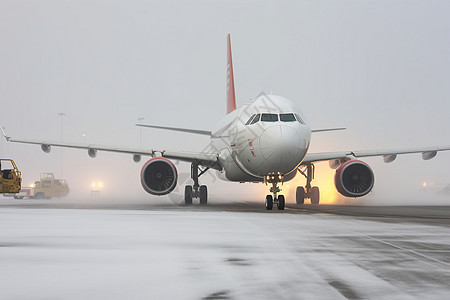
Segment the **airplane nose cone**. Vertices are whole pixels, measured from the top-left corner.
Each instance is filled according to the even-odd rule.
[[[298,132],[293,128],[286,126],[274,126],[265,130],[261,136],[260,141],[260,146],[263,157],[269,162],[279,166],[281,173],[283,166],[287,166],[291,167],[292,163],[297,162],[299,158],[300,146],[300,138]]]

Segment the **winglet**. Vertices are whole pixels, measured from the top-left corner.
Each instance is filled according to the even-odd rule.
[[[233,66],[232,62],[231,43],[230,34],[228,34],[227,37],[227,115],[236,109],[235,89],[234,86],[234,81]]]
[[[0,125],[0,129],[3,135],[7,141],[9,141],[11,137],[7,136],[6,132],[4,131],[4,127]]]

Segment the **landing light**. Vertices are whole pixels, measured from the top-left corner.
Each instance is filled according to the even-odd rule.
[[[94,188],[103,188],[103,182],[97,181],[99,182],[95,181],[93,183],[92,181],[91,187]]]

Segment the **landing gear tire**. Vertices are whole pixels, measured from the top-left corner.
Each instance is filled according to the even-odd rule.
[[[285,197],[283,195],[279,195],[278,198],[278,206],[277,204],[278,210],[284,210],[285,208]]]
[[[273,206],[273,199],[272,195],[267,195],[266,198],[265,204],[266,210],[272,210]]]
[[[319,204],[320,195],[319,190],[320,189],[316,186],[315,186],[311,188],[311,204],[315,204],[315,205]]]
[[[192,186],[188,185],[186,186],[185,187],[185,205],[192,205],[193,191]]]
[[[207,186],[203,185],[201,186],[200,187],[200,205],[206,205],[207,203]]]
[[[300,205],[303,205],[304,203],[305,195],[305,191],[303,187],[302,186],[298,186],[296,190],[296,203]]]

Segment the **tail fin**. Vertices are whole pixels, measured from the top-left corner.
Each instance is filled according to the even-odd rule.
[[[236,109],[236,104],[235,93],[234,82],[233,67],[232,62],[231,45],[230,34],[228,34],[227,39],[227,114],[228,114]]]

